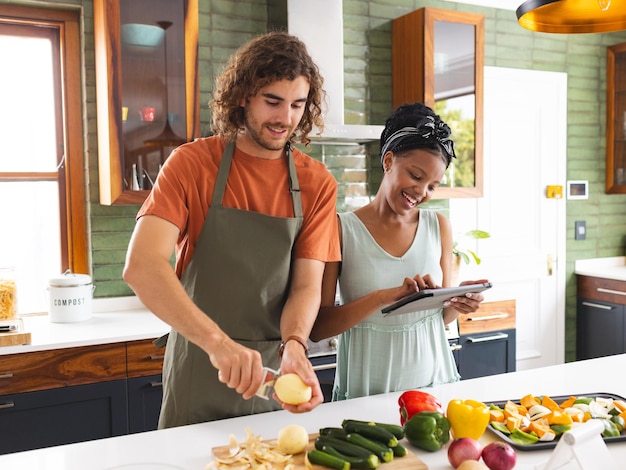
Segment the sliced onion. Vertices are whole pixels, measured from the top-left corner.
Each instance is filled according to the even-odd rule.
[[[609,410],[614,407],[613,406],[613,399],[611,398],[598,397],[594,399],[596,403],[597,403],[608,410]]]
[[[534,405],[528,410],[530,417],[531,420],[534,421],[548,415],[552,413],[552,411],[546,407],[541,405]]]
[[[564,411],[565,413],[571,416],[575,416],[584,415],[584,411],[581,410],[581,409],[573,407],[567,407],[569,408],[565,408]]]
[[[590,408],[588,404],[580,403],[578,404],[574,404],[573,407],[579,409],[584,412],[590,412]]]
[[[556,435],[554,432],[545,432],[539,439],[539,441],[544,442],[552,441],[555,439]]]
[[[606,408],[596,401],[592,401],[589,405],[589,412],[591,413],[592,417],[606,418],[610,418],[611,416]]]

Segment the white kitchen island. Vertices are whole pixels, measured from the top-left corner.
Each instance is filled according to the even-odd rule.
[[[211,460],[211,448],[227,444],[229,434],[234,434],[240,439],[245,438],[245,428],[250,428],[265,439],[275,438],[280,428],[288,424],[301,424],[311,433],[317,433],[320,427],[339,426],[343,418],[348,418],[398,423],[399,419],[397,400],[400,392],[340,402],[323,404],[308,414],[295,415],[284,411],[244,417],[81,443],[36,450],[0,456],[0,470],[59,470],[150,469],[154,470],[169,469],[203,470]],[[470,380],[427,389],[446,405],[451,398],[474,399],[486,402],[510,399],[516,400],[527,394],[559,396],[564,395],[603,392],[626,396],[626,354]],[[515,469],[534,469],[549,459],[551,450],[517,452],[519,462]],[[432,469],[452,469],[447,460],[446,448],[434,453],[408,447]],[[614,459],[621,465],[626,461],[626,442],[616,442],[607,446]],[[496,439],[489,431],[480,440],[484,444]]]

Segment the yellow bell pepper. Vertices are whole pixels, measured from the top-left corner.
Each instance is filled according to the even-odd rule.
[[[572,416],[563,411],[554,410],[550,416],[549,414],[547,418],[550,425],[557,424],[564,424],[571,425],[573,422]]]
[[[490,418],[490,422],[494,422],[492,421],[503,423],[504,421],[504,414],[502,410],[489,409]]]
[[[465,400],[455,399],[448,403],[446,415],[450,423],[452,435],[455,439],[465,437],[469,437],[478,440],[485,431],[489,423],[490,417],[489,409],[487,405],[481,402],[474,400]]]
[[[552,398],[546,395],[543,398],[541,405],[551,410],[552,411],[556,410],[560,410],[561,408]]]

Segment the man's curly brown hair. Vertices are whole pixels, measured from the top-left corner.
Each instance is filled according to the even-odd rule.
[[[321,103],[325,96],[322,77],[317,66],[308,53],[305,44],[296,37],[283,31],[275,31],[257,37],[241,47],[232,55],[223,72],[216,79],[216,86],[211,105],[213,111],[212,120],[214,133],[229,140],[234,139],[240,129],[244,127],[244,109],[239,105],[243,100],[255,95],[262,88],[276,81],[287,79],[292,81],[301,76],[308,80],[310,87],[303,116],[294,133],[290,138],[291,143],[296,139],[307,146],[311,140],[307,137],[314,125],[322,132],[323,124]]]

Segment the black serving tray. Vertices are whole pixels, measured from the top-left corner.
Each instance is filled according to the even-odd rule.
[[[558,443],[560,436],[553,441],[543,442],[539,441],[533,444],[525,445],[513,442],[507,435],[495,429],[489,423],[488,429],[501,439],[517,449],[524,451],[529,451],[551,449],[555,447]],[[595,393],[573,394],[561,396],[549,396],[557,403],[567,400],[572,396],[581,397],[604,398],[610,398],[616,400],[626,401],[625,397],[610,393],[599,392]],[[615,442],[626,441],[626,430],[623,430],[619,436],[613,437],[602,437],[606,444]],[[519,399],[516,400],[490,401],[484,403],[488,405],[493,404],[503,408],[507,401],[511,401],[519,405]]]

